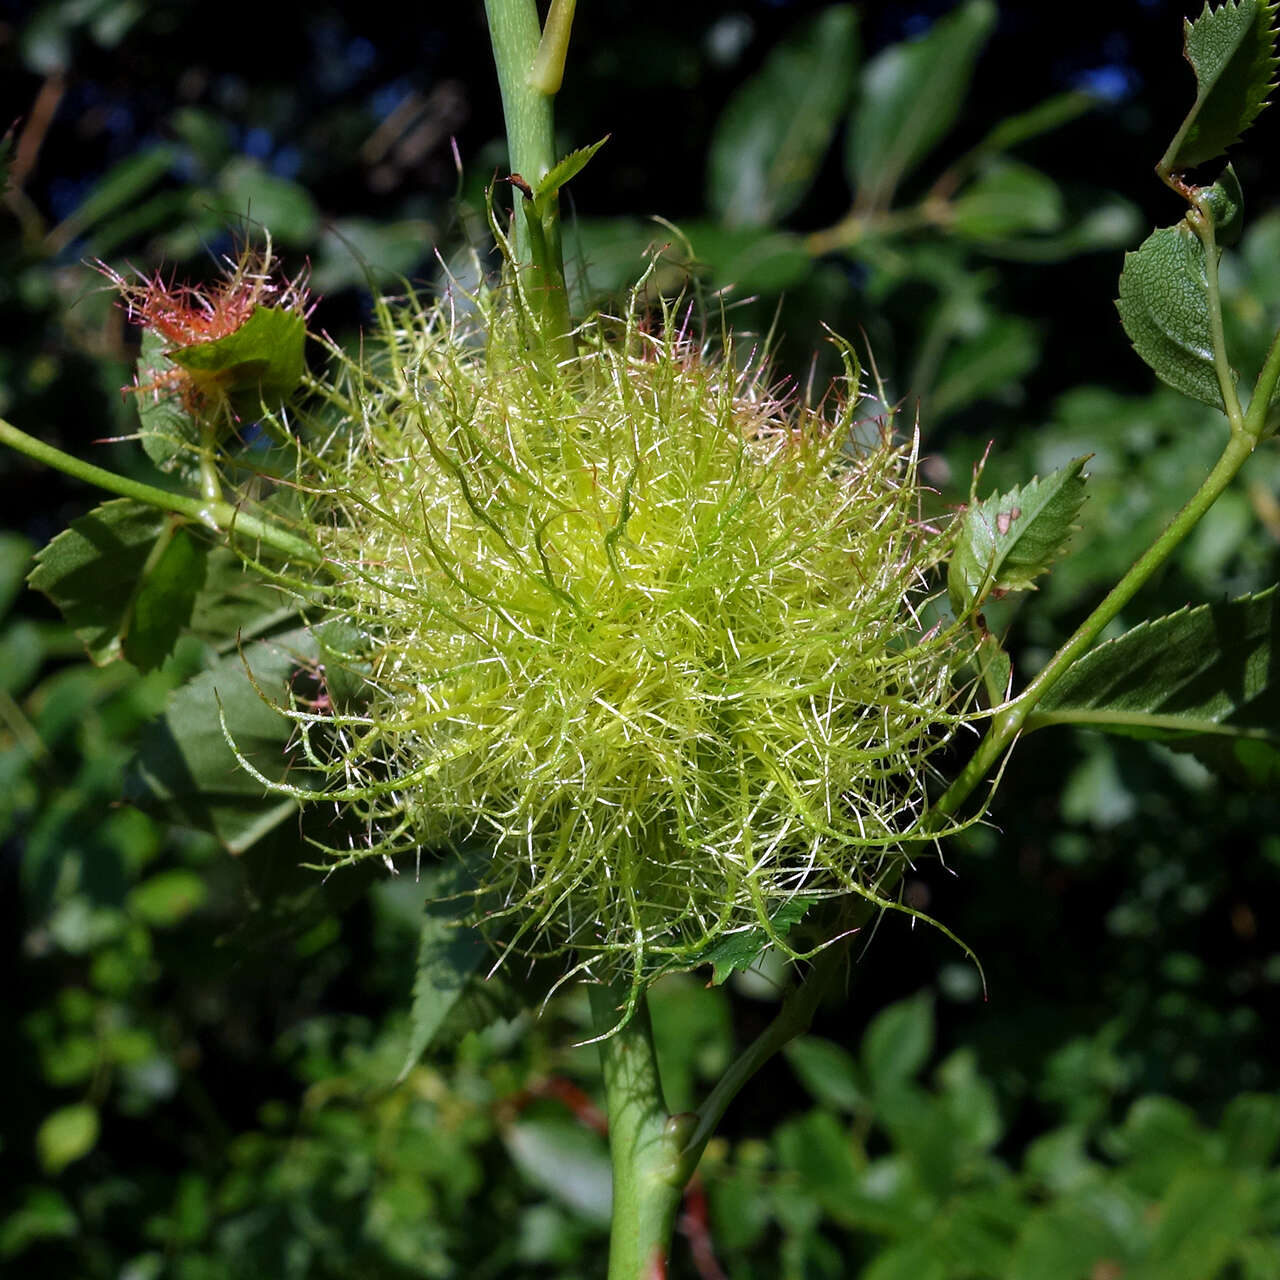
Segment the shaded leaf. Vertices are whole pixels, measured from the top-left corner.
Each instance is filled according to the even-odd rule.
[[[1204,245],[1185,221],[1153,232],[1135,252],[1127,253],[1120,279],[1117,306],[1125,330],[1138,354],[1162,380],[1183,394],[1223,410],[1223,395],[1215,372]]]
[[[856,13],[851,5],[836,5],[820,13],[772,51],[761,71],[735,93],[716,124],[710,147],[708,200],[715,213],[730,227],[771,226],[800,203],[814,180],[851,94],[856,57]]]
[[[1040,353],[1040,345],[1032,325],[1021,317],[995,313],[981,315],[976,331],[962,333],[947,352],[931,390],[923,391],[931,418],[937,419],[985,397],[994,395],[1018,380],[1034,366]]]
[[[128,899],[128,909],[149,925],[156,928],[171,927],[179,923],[203,904],[207,896],[207,888],[201,876],[187,868],[171,868],[151,876],[131,890]]]
[[[1048,571],[1075,529],[1074,521],[1085,498],[1084,466],[1088,459],[1083,456],[1045,477],[970,506],[963,515],[960,538],[948,566],[948,593],[954,611],[960,616],[978,608],[989,595],[1032,588],[1035,578]]]
[[[888,205],[896,188],[956,123],[979,56],[998,14],[992,0],[968,0],[919,38],[887,48],[867,65],[850,127],[847,163],[862,202],[879,208]]]
[[[142,149],[115,164],[92,188],[75,210],[65,219],[56,232],[59,242],[65,243],[103,219],[137,203],[140,197],[168,173],[178,156],[177,148],[165,142]]]
[[[1201,14],[1193,21],[1184,19],[1184,52],[1198,80],[1196,100],[1158,166],[1162,172],[1180,171],[1211,160],[1233,145],[1266,105],[1276,68],[1275,41],[1276,4],[1271,0],[1228,0],[1212,11],[1207,1]]]
[[[268,229],[273,239],[282,244],[302,247],[312,239],[319,227],[320,215],[313,198],[307,190],[299,184],[267,172],[256,162],[246,157],[235,157],[222,171],[219,182],[222,199],[219,212],[238,218],[247,218],[257,225]]]
[[[162,470],[191,481],[198,473],[198,462],[193,453],[201,443],[199,426],[184,404],[181,394],[174,385],[175,365],[168,355],[169,345],[160,333],[144,328],[136,370],[134,401],[138,411],[140,426],[139,438],[148,457]]]
[[[1062,196],[1057,184],[1040,172],[1023,164],[1007,161],[993,164],[980,174],[956,197],[951,206],[951,227],[958,234],[981,241],[1025,234],[1053,232],[1062,224],[1065,212]]]
[[[422,874],[426,895],[420,932],[410,1020],[410,1037],[406,1058],[396,1082],[403,1081],[425,1052],[468,985],[487,948],[475,929],[459,919],[468,913],[484,853],[474,849]]]
[[[170,521],[157,542],[142,573],[131,603],[122,640],[122,655],[140,670],[147,671],[160,665],[168,656],[191,615],[195,600],[203,585],[209,544],[195,537],[185,528]]]
[[[1210,765],[1258,787],[1280,782],[1280,589],[1274,588],[1239,600],[1190,608],[1144,623],[1087,653],[1048,691],[1029,720],[1029,726],[1070,723],[1128,736],[1159,740],[1192,751]]]
[[[75,1236],[80,1226],[75,1213],[63,1195],[50,1187],[38,1187],[28,1190],[21,1204],[14,1207],[0,1225],[0,1258],[12,1258],[39,1240],[68,1239]]]
[[[693,964],[711,964],[713,968],[712,983],[718,985],[724,983],[734,971],[749,968],[776,937],[784,938],[793,926],[798,923],[813,904],[813,899],[798,897],[787,900],[770,919],[771,931],[758,926],[723,937],[704,952]]]
[[[222,735],[220,712],[240,752],[269,779],[305,783],[288,743],[294,726],[275,706],[287,704],[290,685],[296,669],[316,659],[317,645],[308,630],[299,628],[269,641],[258,641],[226,656],[174,692],[163,717],[147,728],[126,780],[126,794],[131,801],[186,825],[212,831],[231,852],[242,852],[291,815],[298,806],[293,798],[263,791],[262,786],[242,768]]]
[[[787,232],[751,227],[729,228],[713,223],[694,223],[683,226],[696,260],[708,270],[716,284],[733,286],[738,293],[782,291],[795,285],[810,273],[814,261],[800,237]]]
[[[171,573],[185,563],[190,570],[200,557],[191,546],[182,545],[171,563],[163,565],[163,550],[156,556],[161,539],[172,539],[177,526],[172,516],[128,499],[113,499],[79,518],[40,551],[28,582],[57,605],[96,663],[103,664],[121,656],[149,568],[159,570],[157,580],[149,592],[135,645],[141,660],[164,656],[177,633],[167,634],[175,621],[179,628],[189,616],[193,597]]]
[[[4,618],[22,590],[24,579],[31,567],[35,548],[29,540],[15,533],[0,532],[0,618]]]
[[[927,994],[923,993],[889,1006],[872,1020],[863,1038],[861,1049],[863,1065],[874,1090],[878,1093],[907,1084],[921,1071],[932,1053],[934,1040],[934,1018],[932,1001]]]
[[[1062,127],[1098,106],[1100,100],[1091,93],[1080,90],[1071,90],[1051,97],[1025,111],[1006,117],[993,127],[976,149],[981,154],[992,154],[1009,150],[1033,138]]]
[[[831,1041],[813,1035],[804,1035],[788,1043],[783,1052],[799,1079],[816,1101],[833,1109],[853,1112],[866,1105],[867,1099],[859,1078],[857,1064],[848,1051]]]
[[[188,627],[191,632],[222,652],[239,642],[246,642],[297,615],[298,601],[288,599],[277,587],[266,581],[233,550],[225,545],[218,544],[209,548],[205,563],[204,580],[192,606]]]

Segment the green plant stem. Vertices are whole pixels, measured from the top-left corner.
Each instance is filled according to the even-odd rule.
[[[486,11],[501,94],[511,170],[534,190],[555,163],[552,103],[553,96],[536,87],[532,77],[542,35],[535,0],[486,0]],[[562,263],[558,208],[554,200],[552,215],[542,218],[543,232],[552,261]],[[530,230],[519,213],[513,222],[518,261],[529,267],[534,263]]]
[[[687,1177],[681,1157],[692,1116],[673,1116],[666,1110],[646,998],[642,997],[631,1019],[614,1031],[628,995],[627,989],[595,984],[589,988],[595,1030],[604,1037],[599,1044],[605,1088],[612,1170],[612,1216],[608,1280],[658,1280],[666,1275],[666,1261],[677,1212]]]
[[[1199,489],[1149,547],[1015,700],[994,715],[988,732],[968,764],[930,811],[939,823],[955,814],[1024,728],[1037,728],[1033,715],[1036,704],[1076,660],[1089,649],[1101,633],[1191,531],[1233,479],[1253,451],[1257,440],[1246,432],[1233,433],[1220,458]]]
[[[693,1174],[709,1139],[730,1104],[745,1085],[768,1060],[792,1040],[808,1031],[820,1001],[845,964],[852,934],[831,944],[818,955],[805,979],[788,995],[777,1015],[724,1073],[695,1113],[695,1123],[680,1154],[679,1171],[682,1187]]]
[[[1216,234],[1212,216],[1197,208],[1192,210],[1187,220],[1204,247],[1207,297],[1215,371],[1223,399],[1224,407],[1234,434],[1244,431],[1244,417],[1227,353],[1223,323],[1218,272],[1219,252],[1216,245]]]
[[[1244,421],[1244,430],[1252,439],[1261,439],[1265,430],[1269,411],[1280,377],[1280,331],[1273,341],[1255,384]]]
[[[191,520],[227,536],[238,535],[267,545],[296,561],[314,566],[322,565],[322,557],[313,546],[275,525],[243,512],[230,503],[178,494],[120,476],[70,455],[0,420],[0,442],[33,459],[103,490]]]

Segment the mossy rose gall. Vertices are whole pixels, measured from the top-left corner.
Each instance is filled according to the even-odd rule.
[[[329,775],[329,786],[293,794],[352,807],[368,839],[336,858],[403,855],[471,839],[487,850],[480,903],[494,941],[524,953],[569,953],[596,975],[638,980],[694,962],[720,936],[769,923],[788,900],[855,893],[874,898],[921,827],[932,756],[968,715],[955,683],[972,650],[967,628],[922,622],[932,570],[949,549],[948,535],[922,522],[914,443],[893,443],[883,425],[859,421],[855,366],[821,409],[771,395],[759,363],[739,369],[732,350],[710,358],[666,312],[648,325],[637,308],[579,326],[572,360],[543,359],[522,310],[499,292],[384,308],[361,362],[335,351],[322,444],[300,449],[308,532],[331,571],[313,604],[357,642],[339,656],[365,673],[367,700],[357,715],[293,709],[311,758]]]

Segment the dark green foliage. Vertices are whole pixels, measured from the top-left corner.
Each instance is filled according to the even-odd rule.
[[[1262,788],[1280,784],[1280,611],[1275,587],[1258,595],[1222,604],[1204,605],[1147,622],[1091,651],[1076,663],[1038,705],[1036,724],[1074,723],[1109,732],[1164,741],[1195,753],[1239,780]]]
[[[708,157],[708,204],[728,228],[771,227],[800,203],[814,180],[852,92],[857,61],[856,14],[851,5],[830,6],[772,52],[764,68],[736,92],[718,122]],[[786,112],[777,111],[778,102],[787,102]]]
[[[995,22],[997,10],[992,0],[969,0],[933,26],[925,36],[883,51],[867,65],[848,138],[846,166],[856,185],[860,201],[871,207],[887,207],[897,187],[949,132],[969,88],[977,58]]]
[[[117,588],[76,623],[102,658],[120,649],[156,670],[82,664],[80,639],[32,596],[12,610],[32,546],[65,522],[52,480],[12,470],[11,512],[32,535],[0,538],[0,814],[10,941],[0,1267],[21,1274],[175,1280],[522,1275],[581,1280],[600,1274],[603,1143],[556,1091],[568,1076],[600,1099],[582,992],[564,991],[532,1020],[547,981],[520,971],[461,983],[429,1049],[391,1089],[416,1033],[410,1007],[427,885],[374,868],[318,877],[299,838],[346,839],[323,813],[314,831],[239,771],[218,719],[259,768],[285,770],[288,727],[267,702],[320,697],[324,654],[290,638],[297,604],[193,528],[112,517],[112,546],[55,540],[38,571],[74,608],[105,582]],[[1254,1277],[1280,1275],[1274,1033],[1280,966],[1267,916],[1280,866],[1276,786],[1251,794],[1158,746],[1058,729],[1019,742],[993,820],[948,846],[946,870],[922,852],[903,890],[974,945],[990,977],[990,1000],[943,939],[886,917],[839,998],[733,1108],[703,1164],[712,1248],[729,1276],[1075,1280],[1084,1275]],[[579,180],[579,291],[628,283],[669,242],[654,288],[731,286],[729,321],[784,334],[778,370],[804,379],[818,319],[850,335],[865,325],[890,400],[916,396],[940,507],[963,504],[973,463],[996,438],[983,486],[1006,496],[1090,453],[1089,501],[1053,527],[1082,526],[1035,593],[984,601],[996,666],[1025,682],[1157,532],[1211,464],[1224,430],[1220,414],[1149,383],[1103,311],[1114,258],[1072,256],[1134,244],[1149,183],[1135,110],[1104,111],[1057,79],[1057,58],[1097,59],[1113,10],[1014,32],[1015,7],[968,4],[914,41],[872,5],[860,11],[861,69],[846,5],[809,16],[757,6],[755,40],[727,71],[708,61],[709,34],[690,10],[611,9],[604,30],[577,36],[560,120],[569,140],[620,132]],[[410,161],[412,132],[380,140],[366,98],[318,104],[303,38],[237,37],[230,56],[205,16],[186,45],[182,16],[141,7],[43,5],[6,49],[48,75],[50,49],[85,83],[119,52],[131,76],[150,66],[131,39],[164,18],[144,149],[93,157],[85,199],[55,215],[36,182],[25,188],[46,224],[2,241],[10,340],[0,350],[4,415],[73,447],[138,430],[113,310],[80,257],[200,270],[229,213],[263,221],[338,307],[330,331],[350,336],[357,307],[343,291],[431,271],[431,242],[460,270],[448,150]],[[1117,644],[1100,652],[1126,697],[1168,711],[1170,660],[1233,664],[1242,697],[1209,709],[1261,736],[1215,738],[1245,766],[1274,759],[1268,590],[1280,574],[1280,455],[1265,445],[1167,568],[1116,621]],[[774,1010],[790,973],[758,936],[654,992],[656,1031],[673,1108],[690,1107]],[[1244,386],[1256,375],[1280,312],[1280,232],[1270,175],[1241,161],[1251,205],[1238,253],[1221,261],[1227,342]],[[421,71],[423,40],[412,40],[411,91],[426,99],[445,81],[467,85],[464,210],[498,166],[482,31],[459,9],[446,63]],[[1178,270],[1193,304],[1173,318],[1138,287],[1134,342],[1162,376],[1219,397],[1193,317],[1200,283],[1193,244]],[[236,150],[259,125],[308,153],[296,179]],[[141,764],[166,797],[151,815],[119,804],[127,762],[141,739]],[[754,87],[800,65],[833,71],[792,121],[793,98]],[[1170,68],[1137,25],[1130,36],[1153,117]],[[1202,194],[1226,246],[1242,203],[1230,169]],[[165,97],[181,47],[213,87],[180,104]],[[936,106],[915,122],[909,93],[877,97],[870,73],[881,61]],[[69,99],[45,147],[54,175],[71,162],[58,143],[90,116]],[[1222,96],[1201,110],[1197,146],[1239,131]],[[1195,648],[1209,618],[1242,616],[1230,651]],[[679,232],[633,217],[589,218],[610,207],[677,216]],[[1258,51],[1257,6],[1230,4],[1231,21],[1253,14],[1236,49]],[[732,150],[729,137],[794,140],[789,151]],[[621,118],[642,119],[646,161],[627,150]],[[191,821],[214,824],[240,858],[189,832]],[[758,201],[728,199],[733,178],[758,180]],[[698,1274],[679,1239],[671,1275]],[[1101,33],[1082,56],[1075,34],[1093,20]],[[132,444],[106,464],[143,470]],[[221,63],[269,52],[243,75]],[[447,119],[445,92],[418,118]],[[841,152],[864,166],[841,181]]]
[[[242,852],[297,811],[296,800],[270,793],[238,763],[242,759],[275,782],[290,778],[297,785],[305,785],[305,770],[286,749],[293,725],[277,708],[288,705],[296,676],[316,661],[316,643],[310,630],[296,629],[267,640],[259,640],[225,655],[174,693],[163,718],[147,729],[130,774],[128,796],[134,802],[187,825],[214,833],[231,852]]]
[[[159,665],[170,653],[179,634],[188,621],[203,583],[208,544],[173,517],[124,498],[105,503],[76,521],[41,552],[28,582],[56,602],[95,662],[106,663],[121,655],[145,672]]]
[[[396,1082],[402,1081],[426,1052],[465,990],[476,968],[483,962],[488,950],[474,929],[458,922],[460,917],[470,914],[472,904],[467,896],[477,881],[471,862],[485,856],[484,850],[473,850],[469,857],[431,868],[425,873],[425,894],[410,1017],[410,1041],[406,1059]]]

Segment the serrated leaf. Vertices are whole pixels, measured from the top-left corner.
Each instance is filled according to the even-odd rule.
[[[960,537],[948,567],[948,591],[953,610],[959,616],[978,608],[992,593],[1031,589],[1036,578],[1048,570],[1075,529],[1073,522],[1085,498],[1085,480],[1083,469],[1088,457],[1080,457],[1047,476],[970,506],[963,514]]]
[[[203,586],[209,545],[171,521],[157,542],[141,576],[128,613],[121,643],[121,651],[126,660],[145,672],[159,666],[168,656],[191,615],[195,599]]]
[[[846,167],[856,182],[860,202],[876,207],[888,206],[899,183],[908,176],[957,121],[980,53],[998,14],[992,0],[969,0],[916,40],[891,46],[867,64],[862,80],[862,90],[851,120]]]
[[[211,831],[231,852],[241,853],[291,815],[298,806],[291,797],[269,793],[241,767],[222,734],[221,715],[240,752],[268,778],[307,784],[294,752],[287,748],[294,725],[274,706],[286,704],[294,672],[316,658],[317,644],[309,631],[301,627],[269,641],[259,641],[232,652],[173,692],[163,717],[147,728],[126,779],[126,797],[141,807],[188,826]]]
[[[403,1081],[425,1052],[468,985],[487,948],[474,928],[458,920],[468,912],[485,855],[481,850],[471,850],[440,867],[433,868],[423,874],[426,891],[413,990],[409,1046],[397,1083]]]
[[[1277,65],[1275,50],[1276,4],[1271,0],[1228,0],[1212,11],[1206,1],[1204,10],[1194,21],[1184,20],[1184,52],[1198,80],[1196,100],[1158,166],[1162,173],[1180,171],[1211,160],[1238,141],[1266,104]]]
[[[246,321],[235,331],[218,339],[168,350],[169,359],[195,377],[198,386],[215,387],[234,401],[241,397],[247,413],[256,413],[262,402],[273,404],[285,399],[297,388],[304,371],[305,320],[296,312],[279,308],[256,306]]]
[[[736,91],[717,122],[710,145],[707,198],[714,213],[729,228],[772,226],[801,202],[817,175],[851,93],[857,57],[855,10],[849,5],[837,5],[824,10],[771,51],[761,71]]]
[[[47,595],[60,609],[96,663],[104,664],[123,654],[145,668],[163,660],[190,614],[194,595],[189,589],[193,582],[198,586],[203,550],[184,532],[171,558],[166,557],[180,531],[174,517],[128,499],[114,499],[77,519],[38,554],[29,584]]]
[[[534,207],[538,216],[542,218],[549,210],[551,201],[567,183],[578,174],[609,139],[610,135],[606,135],[595,143],[572,151],[558,162],[547,172],[534,190]]]
[[[176,474],[185,480],[192,480],[198,473],[198,460],[194,454],[200,443],[200,427],[183,403],[182,396],[173,384],[175,366],[167,354],[169,344],[155,331],[144,328],[136,371],[136,387],[134,401],[138,411],[140,426],[139,438],[148,457],[163,471]]]
[[[758,926],[723,937],[705,951],[696,963],[713,965],[712,985],[721,985],[737,970],[749,968],[776,937],[785,938],[787,934],[803,917],[814,903],[814,899],[799,897],[784,902],[770,919],[771,931]]]
[[[1096,647],[1075,663],[1047,693],[1028,720],[1028,727],[1068,723],[1133,737],[1160,740],[1195,754],[1211,766],[1254,786],[1280,784],[1280,589],[1272,588],[1257,595],[1225,603],[1198,606],[1143,623],[1123,635]]]
[[[1185,222],[1153,232],[1135,252],[1127,253],[1120,279],[1117,306],[1124,328],[1138,354],[1164,382],[1183,394],[1224,410],[1222,391],[1215,371],[1204,244]]]

